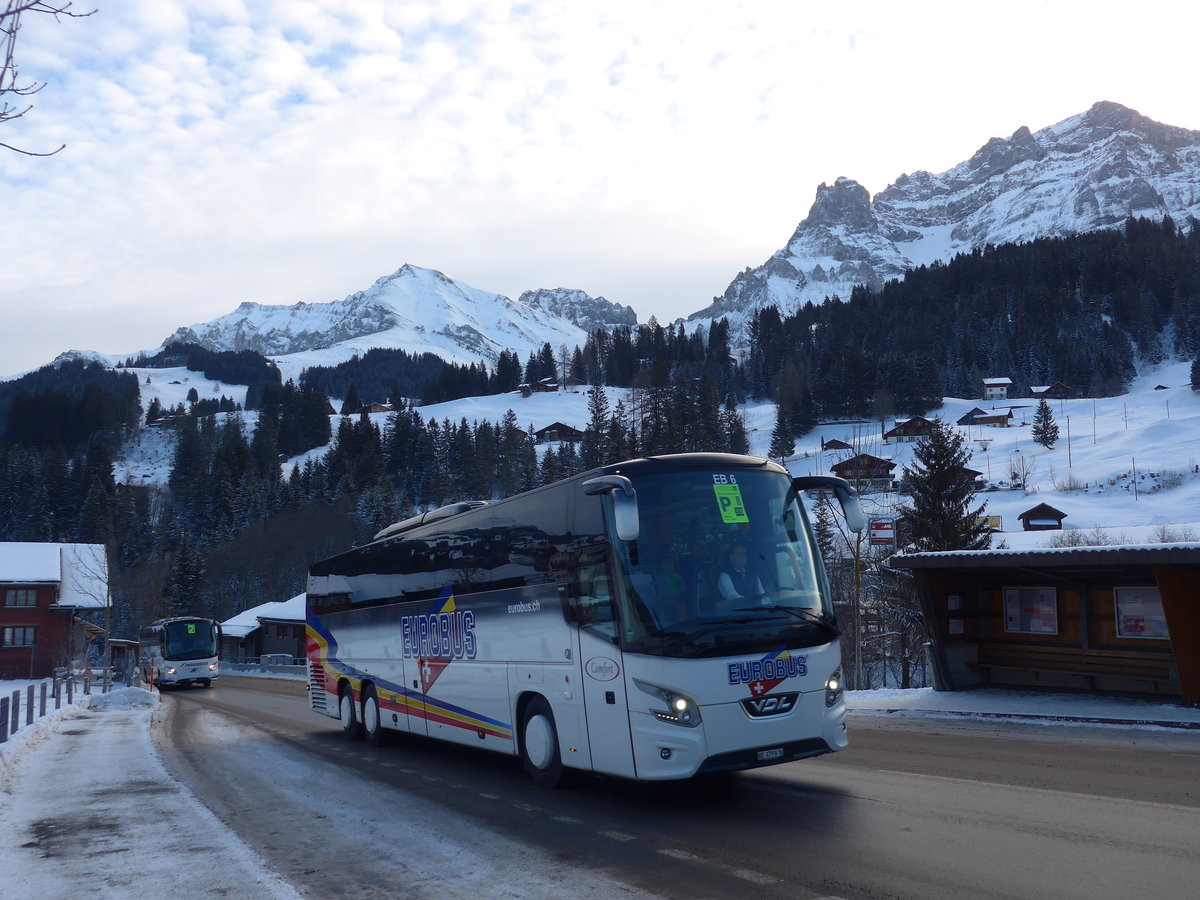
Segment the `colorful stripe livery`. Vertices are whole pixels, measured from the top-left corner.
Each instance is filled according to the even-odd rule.
[[[392,681],[384,680],[346,664],[339,659],[337,641],[313,613],[308,611],[306,636],[307,654],[314,670],[321,675],[320,683],[326,692],[337,697],[341,680],[348,681],[355,701],[360,702],[363,683],[374,683],[380,709],[409,717],[508,740],[514,739],[512,725],[432,697],[427,693],[408,689]],[[453,594],[439,599],[440,611],[454,611]],[[410,660],[425,669],[426,660]],[[432,687],[434,678],[427,684]]]

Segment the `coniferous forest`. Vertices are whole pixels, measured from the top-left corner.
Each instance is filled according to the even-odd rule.
[[[639,455],[699,450],[745,452],[749,447],[737,404],[771,399],[779,406],[774,444],[784,446],[823,420],[925,413],[947,396],[976,396],[980,377],[1003,373],[1019,385],[1065,383],[1082,396],[1115,395],[1125,387],[1137,361],[1200,358],[1200,226],[1130,219],[1120,230],[987,248],[911,272],[903,279],[784,315],[775,308],[759,310],[739,335],[723,320],[699,330],[656,323],[591,333],[582,347],[544,347],[524,360],[506,351],[492,368],[380,349],[336,366],[307,370],[296,385],[256,353],[217,353],[185,344],[128,363],[129,367],[185,366],[214,380],[249,385],[246,421],[234,401],[196,398],[184,408],[141,409],[136,374],[91,363],[66,361],[0,385],[0,540],[103,542],[110,548],[115,636],[132,636],[139,621],[183,609],[224,619],[243,609],[301,592],[309,562],[370,538],[376,530],[411,513],[461,499],[502,497],[607,462]],[[497,422],[441,419],[422,415],[420,404],[476,395],[505,393],[549,378],[590,392],[585,439],[542,455],[513,411]],[[174,457],[167,486],[115,483],[112,460],[133,433],[150,426],[173,434]],[[382,428],[356,406],[390,401],[395,409]],[[329,445],[331,449],[281,471],[280,463]],[[330,396],[350,400],[340,418],[330,415]],[[612,406],[604,387],[630,388]]]

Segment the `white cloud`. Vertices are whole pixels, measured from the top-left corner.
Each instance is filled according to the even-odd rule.
[[[961,3],[831,4],[627,2],[395,2],[391,0],[126,0],[84,20],[30,23],[22,33],[25,73],[49,84],[28,117],[6,127],[4,138],[21,146],[69,148],[49,161],[0,154],[0,229],[37,236],[17,265],[0,268],[0,305],[40,300],[51,337],[5,336],[0,343],[13,371],[82,344],[123,351],[162,340],[162,321],[184,324],[223,315],[244,299],[281,303],[338,299],[407,262],[443,269],[483,289],[509,293],[546,285],[578,287],[664,318],[701,308],[741,269],[769,257],[807,212],[817,184],[846,174],[878,192],[903,171],[950,168],[995,135],[1048,125],[1107,98],[1163,121],[1196,128],[1187,29],[1155,25],[1154,0],[1114,17],[1100,3],[1081,18],[1068,4],[1020,2],[977,19]],[[92,328],[73,332],[71,307],[86,303],[144,312],[153,328],[128,321],[113,339]]]

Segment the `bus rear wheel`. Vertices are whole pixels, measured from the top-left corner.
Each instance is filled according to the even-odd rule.
[[[521,754],[524,767],[534,782],[542,786],[552,788],[560,786],[564,780],[564,772],[553,714],[547,701],[539,696],[531,699],[525,708],[522,723],[521,738]]]
[[[379,709],[377,694],[373,685],[367,685],[363,691],[362,708],[362,722],[367,742],[373,746],[382,746],[386,740],[386,732],[382,724]]]
[[[348,684],[342,687],[339,697],[339,710],[343,731],[354,740],[362,739],[363,731],[355,706],[352,690]]]

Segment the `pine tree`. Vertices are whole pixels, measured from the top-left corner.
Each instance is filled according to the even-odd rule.
[[[913,454],[916,466],[903,468],[909,500],[901,509],[910,531],[911,541],[920,551],[931,551],[986,548],[989,541],[989,532],[982,519],[987,503],[970,510],[974,495],[971,477],[965,468],[970,459],[965,436],[938,417],[931,433],[914,444]]]
[[[781,463],[788,457],[794,455],[796,449],[793,435],[787,421],[788,417],[781,406],[777,406],[776,413],[776,420],[768,453],[770,457],[779,459]]]
[[[589,420],[580,449],[583,468],[593,468],[613,461],[610,434],[610,412],[608,399],[603,387],[597,384],[592,386],[588,393]]]
[[[347,391],[346,396],[340,408],[340,415],[347,416],[356,414],[364,405],[357,387],[352,381]]]
[[[1052,415],[1050,407],[1045,399],[1041,399],[1036,411],[1031,431],[1031,437],[1037,443],[1048,449],[1052,448],[1059,438],[1059,430]]]

